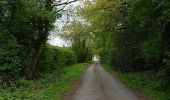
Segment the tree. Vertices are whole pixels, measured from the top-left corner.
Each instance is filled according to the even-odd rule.
[[[82,62],[90,59],[91,61],[91,34],[90,30],[88,26],[88,24],[79,22],[80,21],[73,21],[73,23],[68,23],[70,24],[65,25],[64,29],[64,33],[62,34],[61,34],[63,38],[64,38],[71,41],[72,45],[72,50],[76,53],[77,57],[77,61],[80,62]]]
[[[6,76],[13,77],[17,76],[16,77],[21,74],[27,78],[28,80],[34,78],[34,76],[37,64],[39,62],[39,58],[41,54],[43,47],[45,44],[50,31],[52,30],[54,21],[60,16],[65,6],[73,2],[76,2],[77,0],[63,2],[62,0],[55,1],[53,0],[12,0],[14,1],[6,0],[1,0],[0,3],[0,35],[1,41],[0,46],[3,48],[0,48],[0,55],[1,53],[0,60],[1,58],[0,67],[0,71],[4,73],[2,74],[6,77]],[[10,80],[10,78],[6,78],[8,79]]]

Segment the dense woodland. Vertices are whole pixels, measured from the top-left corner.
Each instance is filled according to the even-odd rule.
[[[79,0],[67,1],[63,2],[62,0],[1,0],[0,3],[0,83],[1,88],[10,91],[15,91],[15,89],[20,87],[20,79],[28,80],[35,80],[46,74],[56,71],[59,76],[62,72],[63,66],[70,65],[77,63],[91,60],[93,54],[99,55],[102,63],[108,64],[114,71],[120,71],[125,73],[134,72],[151,72],[159,83],[158,88],[159,91],[164,91],[169,88],[170,80],[170,14],[170,0],[91,0],[84,0],[82,5],[77,7],[75,16],[78,19],[66,24],[63,28],[63,32],[61,35],[63,38],[71,41],[71,47],[60,48],[47,44],[48,37],[50,33],[54,28],[53,24],[55,20],[60,18],[64,12],[62,8],[71,3],[78,1]]]
[[[94,47],[97,51],[95,52],[100,55],[102,62],[110,65],[113,70],[124,72],[140,72],[151,71],[155,76],[157,81],[160,81],[159,90],[166,90],[170,83],[170,57],[169,59],[170,53],[170,12],[170,0],[96,0],[94,1],[86,1],[83,7],[79,7],[78,13],[77,13],[79,17],[87,21],[89,27],[93,33]]]

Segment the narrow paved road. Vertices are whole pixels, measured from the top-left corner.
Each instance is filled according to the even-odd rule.
[[[82,84],[81,86],[76,93],[72,98],[74,100],[139,100],[135,94],[134,94],[130,91],[118,80],[113,77],[107,72],[103,69],[100,63],[94,63],[88,68],[84,76],[83,77]]]

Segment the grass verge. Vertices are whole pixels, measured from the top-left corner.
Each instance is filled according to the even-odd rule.
[[[119,79],[126,85],[130,88],[134,90],[136,90],[141,91],[147,94],[153,98],[153,100],[170,100],[170,89],[168,89],[165,91],[160,91],[158,90],[159,86],[159,82],[156,80],[149,79],[145,74],[141,73],[124,73],[113,71],[112,71],[110,67],[106,65],[104,65],[104,68],[113,75]]]
[[[19,88],[14,89],[14,91],[12,91],[0,89],[0,100],[62,100],[62,98],[63,94],[71,89],[73,84],[83,73],[86,68],[87,68],[88,64],[74,64],[76,65],[68,66],[64,67],[63,72],[65,74],[61,74],[59,77],[57,71],[55,74],[55,70],[53,73],[50,73],[37,80],[26,81],[25,79],[21,79],[19,80],[21,84]]]
[[[68,67],[64,69],[66,73],[62,80],[55,85],[47,89],[43,94],[41,98],[45,99],[46,100],[59,100],[63,99],[61,98],[64,93],[70,90],[72,86],[75,81],[76,80],[81,76],[85,69],[87,65],[81,64],[76,64],[76,65],[69,67]]]

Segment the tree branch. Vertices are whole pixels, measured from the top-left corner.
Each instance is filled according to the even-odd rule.
[[[61,3],[52,5],[52,8],[58,6],[67,5],[71,3],[79,1],[80,0],[74,0],[70,1],[68,0],[68,1]]]

